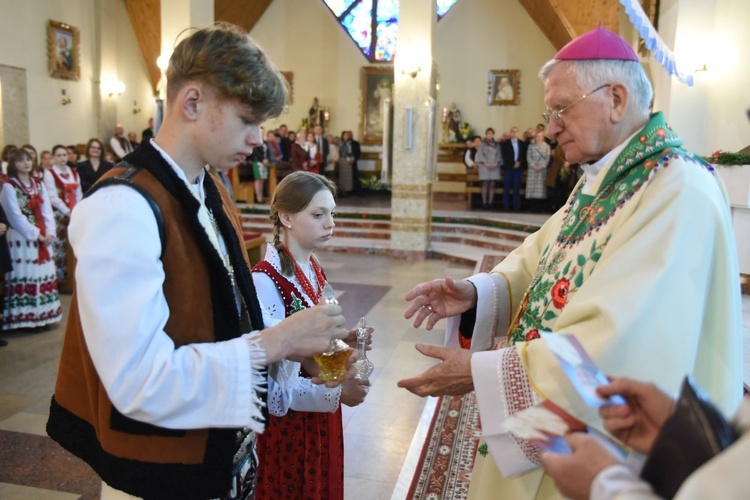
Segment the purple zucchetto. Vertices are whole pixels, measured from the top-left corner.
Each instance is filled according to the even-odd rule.
[[[578,37],[567,44],[554,56],[554,59],[561,60],[611,60],[638,61],[640,60],[630,45],[622,38],[616,34],[604,28],[600,26]]]

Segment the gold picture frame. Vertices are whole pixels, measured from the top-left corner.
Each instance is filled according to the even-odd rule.
[[[518,105],[520,93],[520,70],[512,70],[505,69],[501,70],[489,70],[488,95],[488,105],[492,106],[501,105]]]
[[[360,144],[367,145],[381,144],[383,139],[383,121],[384,113],[383,106],[385,99],[393,99],[394,73],[392,66],[366,66],[361,68],[360,76],[361,102]]]
[[[48,57],[50,76],[53,78],[76,81],[80,79],[80,37],[78,28],[56,21],[48,20]]]

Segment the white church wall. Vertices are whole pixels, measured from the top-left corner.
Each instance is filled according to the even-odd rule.
[[[750,17],[750,3],[746,0],[718,0],[715,11],[713,49],[707,65],[711,79],[709,92],[710,98],[707,113],[708,120],[706,154],[718,149],[736,151],[750,145],[750,123],[747,112],[750,107],[750,33],[747,26],[747,21]]]
[[[516,0],[487,2],[482,0],[460,0],[437,26],[434,56],[439,76],[440,91],[437,96],[442,107],[456,102],[462,113],[463,119],[482,131],[489,126],[504,130],[516,124],[522,127],[532,126],[539,122],[543,111],[543,86],[536,76],[539,69],[556,51]],[[250,33],[264,48],[280,69],[294,71],[294,101],[287,114],[267,124],[272,128],[283,122],[295,129],[306,115],[313,99],[317,95],[322,106],[328,106],[331,111],[330,129],[338,134],[342,129],[353,129],[357,136],[360,124],[360,67],[370,65],[324,4],[318,0],[274,0]],[[520,106],[487,106],[487,76],[490,69],[521,69]]]
[[[483,0],[459,0],[453,8],[437,25],[434,54],[438,69],[440,89],[438,97],[442,108],[455,101],[462,114],[462,118],[473,126],[476,133],[482,135],[487,127],[494,127],[497,135],[515,125],[524,130],[541,122],[541,114],[545,109],[543,101],[543,85],[536,75],[542,65],[555,55],[556,51],[551,43],[536,25],[517,0],[502,0],[490,2]],[[518,106],[488,106],[488,72],[493,69],[520,69],[520,101]]]
[[[277,119],[268,121],[267,127],[274,128],[283,123],[287,124],[290,130],[297,130],[303,118],[307,117],[314,97],[318,97],[321,106],[329,108],[331,118],[327,128],[337,134],[344,129],[353,130],[355,136],[359,136],[359,104],[360,100],[359,77],[360,67],[370,65],[352,40],[340,26],[328,8],[319,0],[274,0],[251,31],[251,35],[264,49],[280,70],[293,72],[293,101],[288,111]]]
[[[152,94],[148,77],[133,30],[122,0],[31,0],[23,2],[12,0],[0,0],[0,64],[26,69],[30,142],[40,149],[48,149],[56,143],[66,144],[84,142],[97,135],[100,118],[113,124],[119,119],[127,129],[140,132],[146,126],[148,103]],[[80,30],[80,79],[76,81],[54,79],[49,76],[47,52],[47,23],[49,19],[73,25]],[[100,116],[100,76],[115,76],[126,84],[126,93],[108,104],[105,100]],[[66,106],[61,105],[62,89],[73,102]],[[136,115],[132,113],[134,100],[138,101],[143,112]],[[100,54],[102,62],[100,74]]]
[[[706,156],[717,149],[736,151],[750,145],[750,122],[747,117],[747,111],[750,106],[750,67],[745,62],[750,59],[750,33],[744,24],[750,13],[750,3],[745,0],[672,0],[662,4],[659,26],[660,34],[667,44],[673,47],[677,60],[689,71],[694,71],[695,86],[689,87],[668,76],[656,63],[652,63],[656,90],[655,109],[664,111],[670,124],[685,140],[686,147]],[[695,72],[705,66],[707,70]]]

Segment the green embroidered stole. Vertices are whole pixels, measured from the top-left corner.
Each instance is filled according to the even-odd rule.
[[[594,269],[610,237],[603,229],[615,215],[646,183],[654,171],[662,166],[667,166],[672,157],[687,157],[695,160],[692,153],[679,149],[683,142],[666,123],[662,113],[655,113],[642,130],[634,136],[608,169],[595,195],[582,194],[582,182],[571,197],[561,227],[554,241],[547,244],[542,252],[536,273],[523,297],[517,313],[508,331],[508,339],[510,343],[532,340],[539,337],[539,330],[552,330],[569,299],[582,285]],[[590,241],[590,245],[581,245],[585,240]]]

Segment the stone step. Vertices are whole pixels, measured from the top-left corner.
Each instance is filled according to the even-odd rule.
[[[462,235],[468,237],[480,237],[500,239],[517,242],[515,244],[521,244],[530,233],[518,230],[490,227],[472,224],[440,223],[433,222],[432,227],[432,231],[433,235],[437,234],[446,235]]]
[[[534,230],[538,228],[543,221],[540,217],[531,216],[517,220],[504,219],[501,214],[473,214],[437,213],[433,218],[431,242],[427,256],[473,266],[477,264],[487,255],[495,255],[501,258],[515,249]],[[339,207],[336,222],[335,236],[330,242],[326,250],[331,251],[386,255],[391,254],[390,210],[386,209],[367,209],[366,213],[359,207]],[[272,236],[273,228],[269,218],[267,206],[259,205],[245,206],[241,215],[243,227],[248,230],[261,232],[270,240]]]
[[[430,240],[434,243],[443,243],[458,244],[470,247],[484,249],[485,254],[489,251],[496,251],[500,253],[509,253],[519,246],[520,242],[506,239],[489,237],[458,234],[440,234],[433,233]]]
[[[436,241],[432,241],[430,245],[430,257],[443,260],[447,260],[470,266],[474,266],[484,258],[484,256],[489,254],[504,257],[508,253],[501,251],[490,251],[484,248],[467,246],[459,243],[453,243]]]
[[[336,229],[343,228],[366,228],[380,230],[390,230],[390,221],[383,221],[361,218],[352,218],[338,217],[335,219]],[[248,224],[271,227],[271,222],[267,215],[242,215],[243,224]]]

